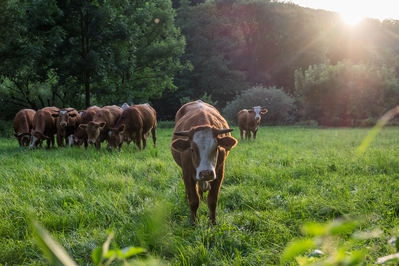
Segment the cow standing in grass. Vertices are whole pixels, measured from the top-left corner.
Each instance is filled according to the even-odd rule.
[[[138,147],[141,151],[141,141],[143,145],[143,149],[147,148],[146,147],[146,141],[151,131],[152,138],[155,147],[156,145],[156,126],[157,128],[156,111],[148,104],[142,104],[138,105],[133,105],[128,107],[124,109],[121,116],[115,125],[109,130],[108,135],[108,144],[107,148],[111,151],[117,147],[121,147],[124,140],[127,142],[133,141]]]
[[[175,161],[181,168],[184,182],[191,212],[190,220],[194,224],[197,218],[197,212],[200,200],[203,196],[203,192],[209,191],[207,197],[207,204],[209,211],[209,218],[212,224],[216,224],[216,209],[220,188],[223,182],[225,166],[225,161],[231,148],[235,147],[237,143],[236,139],[230,136],[230,132],[234,129],[230,129],[227,122],[213,106],[198,100],[184,105],[179,109],[175,117],[175,126],[171,144],[171,149],[172,155]]]
[[[69,141],[69,136],[73,135],[73,134],[80,124],[81,118],[77,110],[73,108],[65,108],[61,109],[53,110],[52,117],[56,118],[57,134],[57,141],[58,147],[62,147],[65,146],[65,141]],[[69,143],[70,146],[73,143]]]
[[[102,142],[107,139],[108,133],[111,127],[113,127],[117,121],[118,121],[123,110],[122,108],[116,105],[112,105],[110,106],[105,106],[98,110],[94,116],[92,121],[86,124],[80,124],[80,127],[86,131],[88,136],[88,143],[94,145],[99,150]]]
[[[262,114],[267,114],[268,110],[259,106],[255,106],[255,107],[248,109],[244,109],[238,112],[237,116],[238,120],[238,124],[240,132],[240,136],[242,140],[243,139],[243,135],[245,131],[245,136],[246,140],[250,140],[251,136],[251,131],[253,134],[253,138],[256,139],[256,135],[260,124]]]
[[[35,110],[31,109],[21,109],[15,116],[13,122],[14,136],[18,141],[20,147],[25,146],[29,146],[30,141],[31,137],[31,131],[33,124],[33,119],[36,112]]]
[[[56,107],[46,107],[37,111],[33,119],[33,123],[31,131],[32,139],[31,143],[29,147],[31,149],[35,148],[42,143],[45,139],[47,143],[47,148],[54,147],[54,135],[57,133],[56,120],[52,115],[55,110],[60,110]]]
[[[78,126],[73,135],[73,145],[79,147],[83,145],[87,150],[88,144],[88,136],[86,130]],[[83,111],[79,111],[81,118],[81,124],[87,124],[91,121],[92,121],[95,115],[101,108],[97,106],[92,106]]]

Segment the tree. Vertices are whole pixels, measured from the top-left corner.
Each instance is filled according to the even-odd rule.
[[[174,24],[175,11],[172,7],[170,1],[134,1],[124,0],[120,1],[84,0],[46,0],[19,2],[9,0],[0,3],[4,7],[1,11],[0,25],[8,27],[4,34],[8,39],[0,42],[0,95],[3,102],[13,107],[4,109],[28,108],[39,109],[44,105],[71,106],[78,108],[90,106],[93,102],[98,105],[117,104],[124,102],[137,102],[159,97],[164,90],[175,91],[176,87],[173,83],[174,75],[187,67],[180,63],[180,56],[184,51],[185,41],[179,30]]]
[[[66,37],[58,49],[56,63],[54,67],[60,77],[60,84],[77,88],[77,93],[84,91],[86,102],[86,107],[91,105],[91,99],[98,103],[106,104],[111,102],[118,103],[136,99],[145,100],[151,97],[160,97],[163,90],[173,90],[177,88],[172,84],[174,75],[185,68],[180,62],[179,57],[183,52],[185,42],[179,31],[174,25],[174,18],[175,14],[170,1],[132,1],[126,0],[117,2],[107,1],[76,1],[59,1],[59,5],[64,15],[58,23],[66,31]]]

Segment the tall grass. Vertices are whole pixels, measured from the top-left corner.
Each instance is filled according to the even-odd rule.
[[[144,247],[148,253],[135,259],[150,257],[165,265],[278,265],[284,249],[291,240],[304,238],[301,227],[308,222],[323,223],[340,218],[360,220],[357,230],[364,231],[380,228],[384,231],[381,237],[358,243],[370,247],[367,259],[373,263],[380,257],[393,252],[387,242],[398,226],[399,173],[397,127],[384,128],[360,157],[355,151],[367,134],[368,129],[312,129],[296,127],[261,127],[256,141],[240,141],[227,158],[225,180],[222,186],[217,213],[218,224],[212,227],[207,220],[208,211],[205,203],[200,204],[199,221],[196,227],[189,226],[189,211],[180,170],[173,160],[169,148],[172,129],[167,127],[158,129],[158,144],[155,149],[150,141],[146,150],[140,151],[132,145],[123,147],[120,151],[110,153],[103,147],[99,152],[94,149],[63,148],[30,150],[18,147],[17,141],[10,138],[0,139],[0,242],[0,264],[42,265],[47,263],[29,228],[29,222],[32,217],[45,227],[79,265],[91,265],[91,252],[103,244],[112,230],[115,234],[110,247],[119,248],[130,246]],[[346,242],[350,236],[345,234],[331,242],[326,252],[332,252],[337,246]],[[237,127],[232,135],[239,140],[239,133]]]

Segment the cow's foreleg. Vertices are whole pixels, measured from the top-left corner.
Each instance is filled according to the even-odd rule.
[[[256,137],[257,131],[256,129],[253,133],[253,138],[255,141]]]
[[[211,188],[209,192],[208,193],[207,200],[207,204],[209,211],[209,219],[211,223],[215,225],[216,223],[216,210],[219,193],[221,185],[223,180],[224,170],[224,165],[219,167],[221,168],[219,170],[218,168],[216,175],[217,175],[216,179],[211,182]]]
[[[196,186],[196,182],[193,177],[189,174],[185,173],[183,173],[183,178],[186,190],[187,196],[191,214],[190,217],[190,221],[192,225],[195,225],[197,218],[197,211],[199,206],[200,200],[197,190]]]

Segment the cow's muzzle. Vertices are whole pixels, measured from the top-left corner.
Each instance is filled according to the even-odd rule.
[[[203,170],[199,172],[199,180],[202,181],[211,181],[215,179],[215,175],[214,171],[210,170]]]

